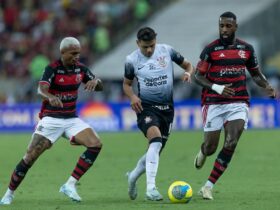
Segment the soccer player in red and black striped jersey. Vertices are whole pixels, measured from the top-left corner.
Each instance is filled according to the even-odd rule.
[[[47,66],[39,83],[38,92],[43,98],[41,111],[39,115],[40,119],[32,136],[32,139],[26,153],[20,161],[12,174],[9,186],[5,194],[1,200],[0,204],[5,205],[10,205],[13,199],[15,191],[22,181],[29,169],[43,152],[48,149],[62,136],[69,138],[70,144],[82,145],[86,147],[85,151],[80,157],[71,175],[68,180],[59,190],[74,201],[81,201],[81,197],[78,194],[75,187],[77,182],[87,171],[92,165],[96,159],[102,147],[99,137],[95,131],[86,123],[76,116],[76,103],[78,96],[78,89],[82,82],[86,91],[101,91],[103,88],[101,80],[95,77],[86,66],[79,62],[81,47],[79,41],[73,37],[65,37],[60,44],[60,48],[61,58]]]
[[[253,46],[242,40],[235,37],[235,33],[238,27],[236,17],[232,12],[224,12],[219,19],[219,28],[220,38],[214,41],[205,47],[200,56],[200,60],[197,65],[195,76],[196,83],[203,87],[202,94],[202,110],[204,129],[204,141],[201,146],[201,148],[195,159],[195,168],[200,169],[203,165],[207,156],[214,154],[217,148],[222,128],[224,128],[225,136],[224,144],[215,161],[214,166],[205,184],[199,191],[203,198],[213,200],[212,190],[214,185],[226,169],[232,157],[243,130],[247,128],[248,116],[249,96],[246,87],[246,69],[257,85],[264,89],[267,95],[274,98],[276,94],[274,89],[270,85],[265,77],[261,72],[259,68],[257,58]]]

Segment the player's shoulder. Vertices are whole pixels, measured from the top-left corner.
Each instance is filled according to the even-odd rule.
[[[76,64],[76,66],[81,67],[88,68],[85,64],[80,62],[79,60]]]
[[[246,41],[245,41],[241,39],[238,38],[236,39],[237,45],[239,48],[242,48],[247,49],[245,48],[249,49],[252,49],[253,47],[251,44]]]
[[[89,67],[83,63],[82,63],[78,61],[76,64],[76,68],[78,68],[82,70],[82,71],[86,71],[89,70]]]
[[[167,44],[163,43],[158,43],[160,44],[156,44],[156,49],[161,50],[169,50],[173,48],[173,47]]]
[[[137,60],[138,56],[139,56],[140,50],[138,49],[136,50],[135,50],[126,56],[126,62],[128,62],[132,63]]]
[[[216,39],[214,40],[209,43],[205,45],[205,48],[211,48],[215,47],[219,45],[221,45],[221,44],[219,39]]]
[[[55,69],[62,65],[61,61],[60,60],[56,60],[54,61],[53,61],[47,65],[47,68],[50,68]]]

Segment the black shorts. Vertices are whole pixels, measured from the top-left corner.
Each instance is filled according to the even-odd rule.
[[[152,126],[156,126],[160,129],[163,139],[167,139],[170,133],[172,126],[174,115],[174,108],[171,106],[163,105],[165,106],[153,106],[141,105],[143,106],[143,110],[141,113],[137,114],[137,123],[138,127],[144,134],[146,136],[148,128]]]

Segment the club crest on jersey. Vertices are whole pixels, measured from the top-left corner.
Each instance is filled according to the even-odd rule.
[[[164,68],[167,66],[167,63],[165,59],[166,59],[166,56],[162,56],[158,58],[157,57],[157,61],[158,61],[160,66]]]
[[[240,57],[241,58],[242,58],[246,59],[246,55],[245,51],[241,50],[240,51],[239,49],[238,54]]]
[[[146,116],[145,119],[144,119],[146,124],[150,123],[152,120],[153,119],[149,116]]]
[[[82,79],[81,74],[77,74],[76,77],[76,82],[79,83],[83,80]]]

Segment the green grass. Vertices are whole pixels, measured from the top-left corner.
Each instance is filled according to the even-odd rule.
[[[76,209],[83,210],[150,210],[166,209],[174,210],[178,209],[207,210],[237,210],[246,209],[263,210],[280,209],[279,201],[280,195],[280,177],[279,157],[280,139],[280,130],[252,130],[244,132],[234,157],[228,169],[218,182],[214,190],[214,201],[204,201],[196,193],[206,180],[212,168],[213,161],[217,154],[208,159],[204,167],[198,171],[193,168],[193,160],[201,144],[203,133],[199,131],[173,132],[170,138],[166,148],[161,157],[157,181],[159,189],[164,196],[164,201],[158,202],[145,201],[145,176],[141,177],[138,183],[138,198],[134,201],[129,200],[127,194],[127,182],[124,175],[126,171],[134,167],[138,159],[144,152],[146,148],[146,141],[140,132],[134,133],[100,133],[103,143],[103,149],[95,164],[81,180],[78,186],[79,193],[84,201],[80,203],[74,203],[59,193],[58,189],[68,178],[80,154],[84,151],[84,147],[70,146],[65,139],[61,139],[49,150],[43,154],[28,173],[22,184],[16,192],[16,196],[12,205],[0,207],[0,209],[27,210],[72,210]],[[6,189],[13,169],[25,152],[31,134],[0,134],[0,195],[2,196]],[[184,180],[190,183],[194,192],[193,198],[189,204],[172,204],[168,201],[167,194],[168,187],[174,180]]]

